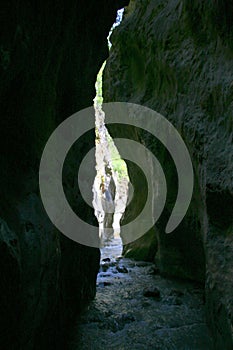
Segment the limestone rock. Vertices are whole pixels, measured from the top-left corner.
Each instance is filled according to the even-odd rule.
[[[38,183],[38,171],[43,148],[54,129],[65,119],[77,111],[92,105],[95,92],[95,82],[98,70],[108,54],[108,50],[106,37],[116,17],[116,10],[128,1],[103,1],[101,6],[95,1],[45,1],[27,3],[14,0],[3,4],[1,20],[0,68],[1,136],[0,141],[1,153],[0,166],[1,200],[0,207],[1,225],[0,242],[2,279],[0,285],[0,293],[1,349],[64,349],[70,326],[79,313],[80,309],[95,295],[96,277],[99,266],[99,251],[78,244],[61,235],[50,222],[41,202]],[[81,212],[85,220],[95,223],[94,212],[83,202],[76,185],[77,167],[84,152],[94,146],[94,131],[70,151],[64,166],[64,191],[74,211]]]
[[[110,133],[115,137],[133,138],[143,143],[156,155],[166,175],[168,194],[165,210],[156,225],[158,249],[155,260],[162,274],[197,280],[206,284],[206,294],[207,316],[215,337],[216,349],[233,349],[233,325],[232,321],[233,307],[232,291],[233,287],[233,255],[232,251],[233,237],[232,225],[233,201],[233,175],[232,110],[233,105],[232,88],[233,84],[232,57],[233,51],[232,2],[208,2],[194,1],[132,0],[126,9],[122,23],[114,32],[111,38],[112,46],[104,73],[104,102],[113,101],[133,102],[150,107],[167,118],[177,129],[188,147],[193,165],[195,178],[193,198],[187,214],[178,228],[171,234],[165,236],[164,229],[176,199],[177,177],[175,167],[166,149],[145,132],[128,129],[117,131],[112,128]],[[134,208],[129,208],[128,217],[133,218],[142,205],[141,187]],[[134,168],[129,165],[129,176],[137,194],[137,185],[141,182]]]

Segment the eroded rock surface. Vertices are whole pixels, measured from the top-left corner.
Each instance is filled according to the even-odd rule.
[[[70,349],[75,350],[93,349],[98,350],[106,350],[110,349],[119,350],[146,350],[150,349],[157,350],[169,350],[173,349],[180,350],[213,350],[213,343],[205,320],[204,303],[204,290],[194,283],[183,282],[172,279],[165,279],[158,275],[151,274],[151,269],[155,266],[151,263],[135,261],[124,258],[113,258],[109,259],[103,258],[97,280],[97,293],[95,299],[83,314],[77,326]],[[109,251],[105,248],[101,251],[105,257],[114,250]],[[127,269],[128,273],[124,273],[123,269]]]
[[[131,0],[125,12],[122,24],[113,32],[111,49],[104,73],[104,102],[113,101],[133,102],[150,107],[165,116],[179,131],[189,150],[194,168],[195,180],[192,202],[183,222],[171,235],[164,235],[164,229],[176,199],[177,177],[175,168],[171,158],[163,146],[147,134],[138,130],[135,132],[131,129],[118,130],[111,128],[111,134],[115,137],[131,137],[144,143],[158,158],[166,175],[168,190],[168,198],[163,215],[157,223],[156,233],[158,249],[155,258],[163,274],[183,277],[199,281],[206,281],[206,311],[215,339],[215,349],[233,349],[233,300],[232,296],[233,284],[233,239],[232,224],[233,202],[233,150],[232,133],[233,121],[232,117],[233,97],[232,92],[233,72],[232,68],[233,58],[233,49],[232,2],[214,2],[167,0]],[[141,180],[134,168],[129,163],[129,174],[133,185],[137,186]],[[140,199],[143,194],[143,189],[139,188],[139,200],[135,202],[135,212],[140,206]],[[132,211],[125,214],[125,218],[134,216]]]
[[[106,37],[116,17],[117,9],[125,4],[125,1],[102,1],[101,6],[95,1],[53,1],[27,2],[15,0],[2,4],[0,58],[0,74],[1,86],[0,91],[1,113],[0,123],[1,131],[0,145],[1,149],[0,171],[1,193],[0,213],[1,221],[0,250],[1,263],[0,302],[0,324],[1,330],[0,349],[47,349],[64,348],[66,335],[71,322],[77,315],[81,306],[95,296],[96,278],[99,262],[99,251],[78,244],[60,235],[48,219],[41,202],[38,184],[38,172],[41,154],[50,134],[62,121],[81,109],[92,105],[95,92],[95,82],[97,73],[108,54]],[[94,130],[70,154],[64,168],[64,189],[73,209],[81,212],[87,221],[95,222],[94,213],[85,206],[76,190],[76,173],[78,164],[81,160],[76,158],[94,145]]]

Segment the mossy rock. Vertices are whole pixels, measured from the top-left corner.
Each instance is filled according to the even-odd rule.
[[[154,228],[151,229],[151,230],[135,241],[124,246],[123,249],[123,253],[124,257],[128,258],[132,258],[139,261],[154,261],[155,256],[157,251],[157,242],[156,233]]]

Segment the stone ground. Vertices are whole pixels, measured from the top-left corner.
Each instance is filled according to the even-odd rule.
[[[97,293],[95,299],[84,312],[77,326],[70,350],[106,350],[110,349],[127,350],[139,350],[143,349],[164,350],[210,350],[214,347],[205,321],[203,288],[195,284],[161,277],[153,264],[144,262],[138,262],[120,257],[121,251],[120,240],[118,237],[111,246],[102,249],[102,259],[97,281]]]

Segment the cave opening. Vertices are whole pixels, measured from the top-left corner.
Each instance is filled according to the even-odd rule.
[[[95,119],[95,132],[96,138],[95,143],[96,147],[95,151],[96,165],[96,175],[93,186],[93,203],[95,214],[99,224],[99,231],[101,254],[102,259],[114,259],[121,256],[123,247],[120,232],[120,223],[126,207],[128,196],[128,190],[129,178],[126,164],[120,155],[108,130],[105,124],[105,115],[102,106],[104,100],[102,86],[102,81],[103,71],[107,62],[104,61],[98,73],[95,85],[96,95],[94,99]],[[115,28],[119,26],[123,18],[124,8],[117,11],[116,19],[110,30],[107,39],[109,51],[111,48],[111,44],[110,37]]]

